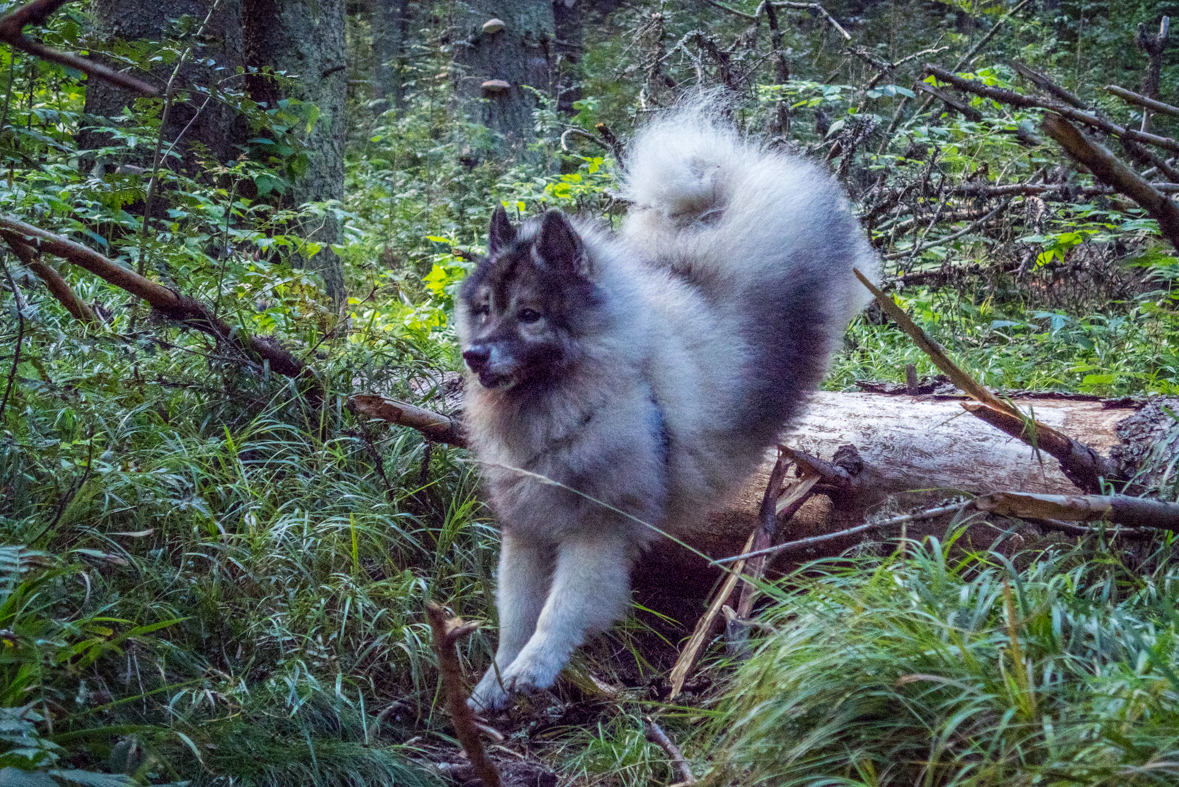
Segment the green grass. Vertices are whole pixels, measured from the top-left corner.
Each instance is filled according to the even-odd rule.
[[[1173,312],[1157,308],[1152,300],[1109,306],[1106,314],[1079,315],[1038,309],[1011,303],[998,306],[986,299],[979,304],[957,292],[907,291],[897,299],[916,321],[952,354],[956,361],[984,384],[1006,390],[1055,390],[1113,396],[1179,393],[1179,319]],[[914,364],[921,376],[939,373],[925,354],[890,321],[881,325],[863,316],[854,323],[845,340],[844,350],[835,360],[826,384],[831,390],[850,390],[856,380],[904,382],[905,364]]]
[[[1179,781],[1179,575],[1170,541],[1144,554],[1124,553],[1093,538],[1080,546],[1030,554],[1022,570],[997,553],[949,557],[956,552],[933,539],[887,558],[821,563],[806,567],[779,587],[777,602],[764,621],[774,629],[753,658],[739,668],[730,688],[716,706],[709,730],[720,742],[713,751],[720,783],[771,785],[971,785],[1163,785]]]

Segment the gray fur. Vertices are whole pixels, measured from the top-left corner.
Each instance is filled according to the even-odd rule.
[[[465,419],[503,535],[498,594],[500,640],[495,665],[477,686],[470,702],[480,709],[502,708],[512,692],[550,687],[576,646],[623,615],[629,600],[629,567],[636,554],[662,531],[679,537],[705,524],[707,514],[735,492],[821,377],[849,319],[866,303],[867,293],[853,278],[852,267],[875,277],[877,261],[836,182],[810,163],[764,149],[720,121],[706,103],[698,102],[663,115],[640,132],[629,152],[624,192],[635,204],[618,236],[554,212],[512,228],[503,214],[493,219],[492,252],[462,286],[457,323],[469,368]]]

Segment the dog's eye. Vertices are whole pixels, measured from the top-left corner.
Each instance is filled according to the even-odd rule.
[[[536,310],[529,308],[525,308],[520,311],[517,316],[519,321],[525,323],[534,323],[540,320],[542,316],[541,313]]]

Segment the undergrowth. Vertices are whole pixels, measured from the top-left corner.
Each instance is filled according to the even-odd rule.
[[[1179,780],[1179,617],[1179,575],[1170,536],[1151,547],[1124,551],[1094,537],[1075,547],[1060,547],[1010,559],[998,553],[964,554],[947,542],[906,543],[890,558],[811,563],[775,589],[776,602],[764,620],[773,631],[751,660],[739,667],[731,688],[714,708],[709,734],[716,735],[717,774],[744,785],[971,785],[1164,785]]]

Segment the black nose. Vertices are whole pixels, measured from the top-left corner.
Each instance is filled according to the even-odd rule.
[[[473,372],[478,372],[485,368],[490,358],[491,352],[490,348],[485,345],[476,345],[462,353],[464,360]]]

